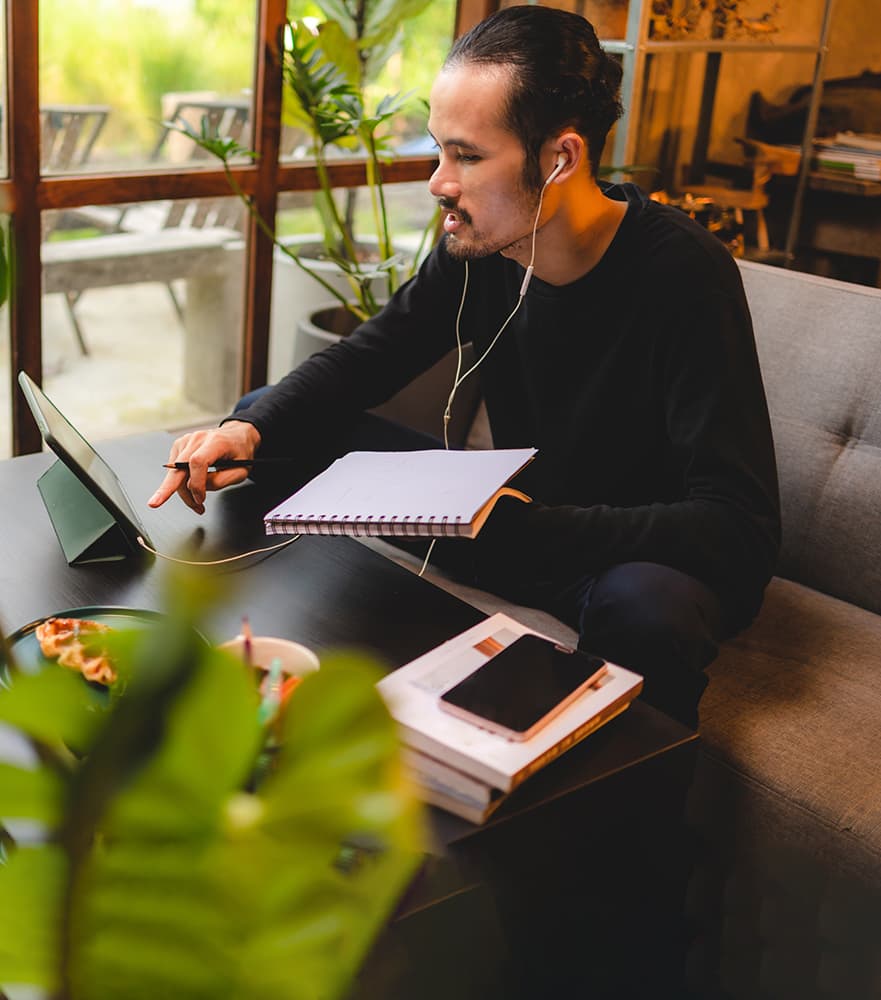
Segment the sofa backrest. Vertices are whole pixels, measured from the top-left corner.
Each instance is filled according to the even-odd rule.
[[[784,540],[777,574],[881,614],[881,291],[847,283],[747,261],[738,261],[751,310],[772,423],[780,481]]]

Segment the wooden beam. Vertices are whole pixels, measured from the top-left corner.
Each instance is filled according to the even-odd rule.
[[[485,18],[500,8],[500,0],[458,0],[456,11],[455,38],[457,38],[468,31]]]
[[[282,90],[282,59],[280,51],[286,18],[286,0],[266,0],[258,5],[258,32],[254,87],[254,133],[258,155],[252,203],[255,212],[274,229],[277,203],[277,173],[281,128]],[[272,239],[262,229],[254,217],[249,220],[247,264],[245,285],[243,361],[241,375],[241,386],[243,393],[264,384],[267,379],[274,246]]]
[[[39,209],[68,209],[86,205],[99,205],[232,195],[224,170],[218,168],[159,169],[141,173],[125,172],[45,177],[37,182],[33,197]],[[319,190],[317,171],[311,163],[282,163],[273,169],[274,160],[266,158],[270,177],[274,172],[279,191],[300,191]],[[424,180],[430,176],[437,163],[435,157],[402,157],[383,165],[383,180],[385,184]],[[333,186],[342,188],[366,184],[365,160],[353,158],[327,165]],[[244,165],[230,169],[235,180],[247,194],[256,195],[261,181],[267,182],[257,165]],[[8,204],[13,206],[15,194],[12,184],[0,182],[0,210],[5,191]]]
[[[17,372],[23,368],[38,383],[42,380],[41,293],[41,215],[36,195],[40,171],[40,138],[38,69],[39,5],[31,0],[11,0],[7,5],[7,39],[15,39],[7,48],[7,71],[9,138],[9,170],[12,202],[16,206],[11,225],[14,282],[11,292],[10,303],[12,446],[13,454],[40,451],[41,437],[17,384]]]
[[[177,170],[164,169],[141,173],[127,172],[44,177],[37,185],[35,196],[40,209],[68,209],[86,205],[104,205],[202,197],[233,196],[222,166],[216,168]],[[252,193],[256,183],[256,167],[250,166],[232,167],[232,173],[246,192]]]

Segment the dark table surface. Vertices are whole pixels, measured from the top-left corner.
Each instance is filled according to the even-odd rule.
[[[484,613],[350,538],[303,537],[281,551],[195,571],[223,582],[223,597],[207,627],[209,640],[221,641],[236,635],[245,614],[256,634],[272,634],[300,641],[318,651],[346,647],[369,651],[391,670],[486,617]],[[162,611],[171,563],[141,554],[118,562],[68,567],[35,483],[54,458],[44,453],[0,462],[0,534],[0,625],[8,633],[35,619],[73,608],[109,605]],[[172,437],[162,431],[101,443],[98,449],[118,475],[158,551],[206,561],[276,543],[263,534],[262,515],[284,496],[280,491],[249,483],[208,496],[206,515],[198,517],[175,498],[154,512],[145,503],[159,482]],[[500,824],[547,801],[696,739],[690,731],[640,702],[517,790],[488,825]],[[434,811],[439,843],[448,843],[474,834],[476,829],[458,818]]]

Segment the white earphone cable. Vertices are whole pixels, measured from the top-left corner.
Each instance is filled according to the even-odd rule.
[[[545,191],[552,175],[542,187],[531,233],[531,256],[519,292],[516,304],[480,357],[465,372],[461,374],[463,349],[460,324],[466,298],[469,276],[468,259],[465,260],[465,272],[462,293],[456,317],[455,327],[457,350],[457,363],[456,372],[443,417],[444,443],[448,449],[448,425],[451,418],[452,405],[457,391],[462,382],[479,367],[493,348],[502,334],[516,314],[523,302],[534,271],[538,225],[540,219]]]
[[[443,415],[443,437],[445,449],[449,450],[448,428],[451,417],[452,407],[457,390],[464,380],[478,368],[493,348],[518,311],[524,299],[534,271],[538,227],[542,209],[545,192],[550,182],[559,172],[566,161],[561,160],[542,186],[531,234],[531,254],[519,292],[517,302],[481,356],[463,373],[461,372],[463,361],[463,348],[460,325],[469,282],[469,261],[465,260],[463,287],[455,323],[455,330],[457,350],[457,360],[455,376]],[[421,578],[426,570],[436,539],[432,539],[418,574]]]

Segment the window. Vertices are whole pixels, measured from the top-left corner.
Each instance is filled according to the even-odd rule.
[[[273,258],[272,244],[251,226],[217,162],[163,124],[178,114],[197,127],[202,117],[260,155],[233,161],[234,178],[265,218],[273,217],[278,206],[280,231],[306,226],[315,182],[307,150],[286,147],[279,107],[280,71],[272,55],[289,11],[285,0],[39,0],[38,4],[10,3],[0,57],[9,59],[10,91],[3,101],[4,136],[0,212],[10,210],[19,283],[3,316],[2,374],[5,394],[0,397],[0,455],[40,449],[41,441],[14,381],[19,368],[29,371],[84,430],[94,437],[214,421],[244,389],[266,381],[271,343],[271,308],[265,289]],[[406,25],[402,52],[386,62],[376,87],[415,89],[423,98],[454,33],[455,0],[438,0]],[[402,186],[390,197],[393,211],[415,229],[431,214],[431,200],[418,194],[433,169],[434,155],[421,143],[424,119],[417,111],[396,140],[406,156],[387,164],[385,183]],[[356,154],[351,163],[332,164],[332,179],[341,189],[363,183],[364,169]],[[318,5],[291,3],[291,14],[321,15]],[[131,380],[131,392],[124,399],[117,389]]]

